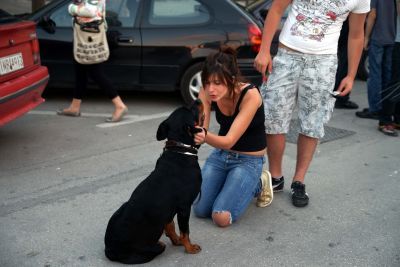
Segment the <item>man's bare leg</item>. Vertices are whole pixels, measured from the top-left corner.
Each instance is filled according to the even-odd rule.
[[[294,206],[299,207],[304,207],[308,205],[309,199],[308,195],[305,190],[304,179],[313,157],[316,148],[318,143],[318,139],[309,137],[304,135],[300,134],[298,138],[297,147],[297,157],[296,168],[291,187],[292,191],[292,202]]]
[[[266,135],[268,150],[267,148],[267,153],[269,165],[269,170],[270,172],[272,177],[278,178],[283,176],[282,173],[282,167],[283,155],[285,148],[285,135],[283,134],[268,134]]]
[[[315,151],[318,143],[318,139],[309,137],[301,134],[299,134],[297,145],[297,158],[295,174],[294,173],[293,181],[298,181],[302,183],[304,182],[305,176],[312,160]]]

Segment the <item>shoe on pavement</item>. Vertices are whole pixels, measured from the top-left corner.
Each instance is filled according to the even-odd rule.
[[[272,186],[271,175],[268,170],[263,170],[262,173],[261,177],[262,187],[260,194],[257,199],[256,205],[259,207],[265,207],[269,206],[272,202],[273,198],[273,191]]]
[[[342,101],[336,100],[335,104],[335,108],[340,109],[357,109],[360,107],[354,102],[349,100],[345,101]]]
[[[81,113],[79,111],[77,112],[70,111],[65,109],[61,109],[56,111],[57,115],[64,116],[76,117],[80,117],[81,115]]]
[[[389,124],[385,125],[380,125],[378,126],[378,130],[385,134],[386,135],[396,137],[398,136],[398,134],[395,129],[395,128],[392,124]]]
[[[107,123],[111,123],[120,122],[124,116],[128,113],[128,109],[126,106],[121,112],[119,116],[113,117],[115,116],[110,117],[105,120]]]
[[[379,112],[370,112],[368,108],[364,108],[362,111],[358,111],[355,113],[357,117],[361,118],[365,118],[379,120]]]
[[[284,185],[284,178],[283,176],[280,178],[272,178],[272,187],[274,192],[279,192],[283,191]]]
[[[298,181],[294,181],[291,186],[292,194],[292,202],[294,206],[299,207],[304,207],[308,205],[309,199],[308,195],[305,190],[305,185],[302,183]]]

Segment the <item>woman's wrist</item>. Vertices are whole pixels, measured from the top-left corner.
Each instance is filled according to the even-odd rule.
[[[205,137],[206,137],[208,133],[207,129],[203,127],[204,128],[202,128],[205,133]]]
[[[205,143],[206,142],[206,138],[208,133],[207,129],[203,127],[202,130],[203,128],[204,134],[204,138],[203,142]]]

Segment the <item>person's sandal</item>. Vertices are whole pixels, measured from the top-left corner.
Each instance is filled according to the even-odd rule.
[[[76,117],[80,117],[81,115],[81,113],[79,112],[74,112],[66,110],[61,109],[57,111],[57,115],[64,116]]]
[[[256,205],[259,207],[265,207],[269,206],[272,202],[273,198],[273,194],[272,183],[271,175],[268,170],[263,170],[262,173],[261,177],[262,187],[260,194],[257,199]]]
[[[394,137],[398,136],[398,133],[396,131],[394,126],[389,124],[387,125],[380,125],[378,126],[378,130],[385,134],[386,135],[390,136],[394,136]]]
[[[129,108],[125,107],[122,112],[121,112],[119,116],[115,117],[110,117],[105,120],[105,121],[109,123],[113,123],[120,122],[125,115],[127,114],[128,110],[128,109]]]

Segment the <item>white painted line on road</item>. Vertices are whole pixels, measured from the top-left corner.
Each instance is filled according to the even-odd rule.
[[[113,127],[130,124],[138,122],[156,119],[169,116],[172,111],[172,110],[166,112],[154,114],[146,115],[125,115],[122,121],[115,123],[101,123],[96,125],[97,127],[102,128],[108,128]],[[82,113],[81,116],[84,117],[95,117],[106,118],[110,117],[110,114],[102,113]],[[57,115],[56,112],[52,111],[45,111],[33,110],[28,113],[28,114],[37,115]]]
[[[106,113],[81,113],[81,116],[86,117],[103,117],[105,118],[110,117],[110,114]],[[58,114],[54,111],[47,111],[33,110],[28,113],[28,114],[37,115],[56,115]]]
[[[140,116],[136,115],[128,115],[124,116],[123,120],[119,122],[113,123],[105,123],[97,124],[96,126],[100,128],[108,128],[113,127],[130,124],[138,122],[143,121],[149,120],[156,119],[169,116],[172,111],[168,111],[170,112],[158,113],[159,114],[144,115]]]

